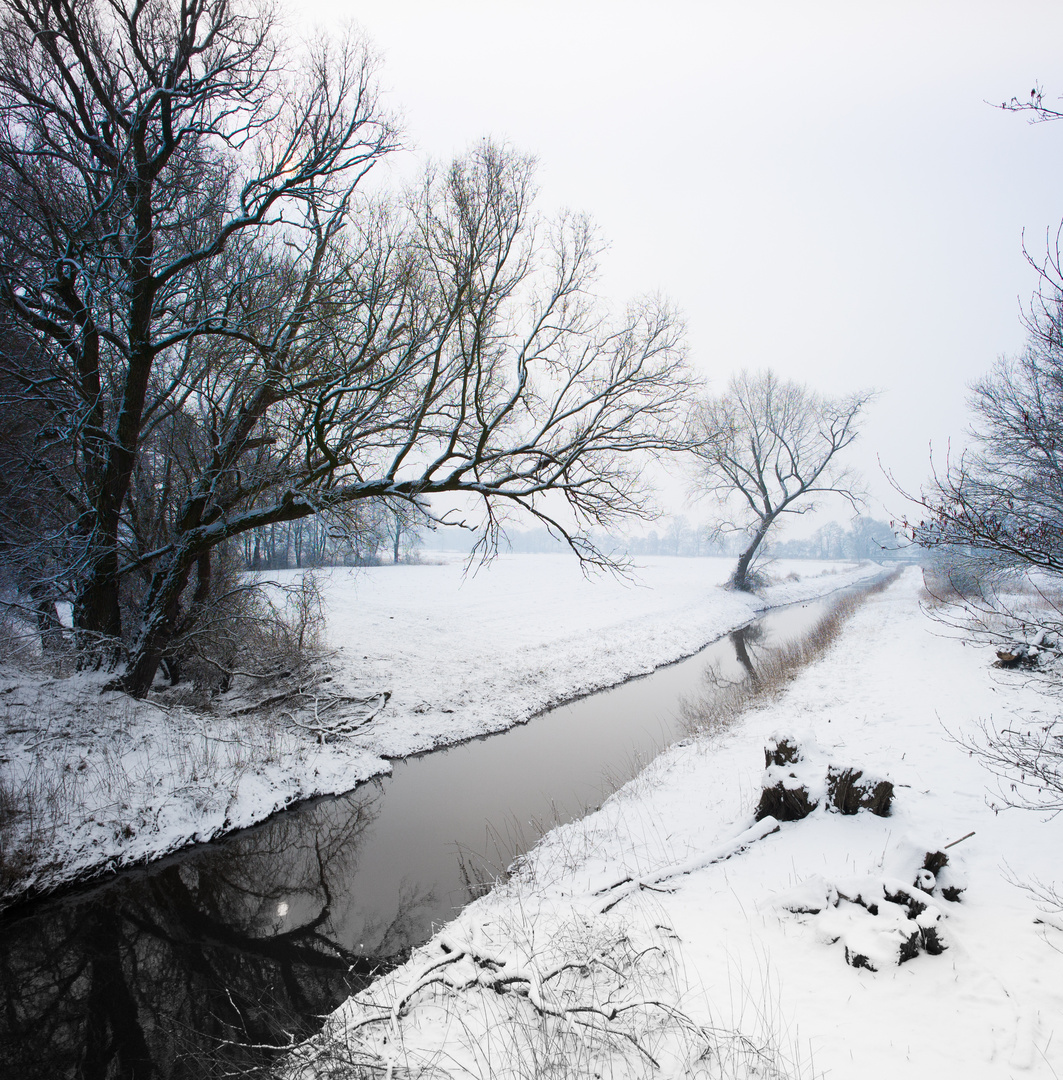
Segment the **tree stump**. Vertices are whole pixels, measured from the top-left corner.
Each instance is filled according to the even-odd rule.
[[[830,766],[827,773],[828,807],[845,815],[855,815],[860,809],[866,809],[877,816],[884,817],[890,815],[894,791],[892,783],[888,780],[867,776],[859,769]]]

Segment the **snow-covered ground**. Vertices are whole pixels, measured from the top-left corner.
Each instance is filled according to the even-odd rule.
[[[5,825],[0,833],[0,902],[54,886],[65,880],[144,860],[258,821],[298,799],[343,791],[389,768],[388,760],[508,727],[559,701],[619,682],[691,653],[769,606],[805,599],[882,571],[870,564],[779,562],[771,570],[780,581],[757,599],[720,588],[733,567],[730,560],[657,558],[641,561],[633,581],[583,576],[574,557],[511,554],[468,576],[461,562],[331,571],[324,577],[331,676],[300,697],[260,709],[236,693],[216,700],[211,713],[193,712],[171,694],[140,703],[102,689],[107,674],[52,678],[7,669],[0,677],[0,797]],[[345,716],[354,732],[322,741],[299,723],[313,722],[315,710],[328,722]]]
[[[956,740],[977,738],[980,722],[1028,727],[1056,714],[1055,704],[1024,673],[991,667],[993,652],[950,637],[919,609],[920,572],[911,569],[900,582],[859,610],[827,657],[806,670],[777,699],[748,713],[728,730],[675,745],[593,815],[549,833],[510,881],[469,907],[408,962],[336,1012],[321,1036],[292,1059],[295,1073],[317,1076],[326,1057],[394,1066],[396,1075],[502,1075],[817,1076],[891,1080],[920,1076],[974,1080],[1063,1076],[1063,917],[1042,910],[1021,884],[1060,882],[1063,818],[1021,809],[1001,809],[1001,783]],[[805,759],[793,770],[820,784],[830,764],[888,776],[896,787],[891,816],[833,814],[822,805],[801,821],[753,823],[764,775],[764,749],[774,733],[795,738]],[[947,866],[926,877],[927,855],[942,852]]]

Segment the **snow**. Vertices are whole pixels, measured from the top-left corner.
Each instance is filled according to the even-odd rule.
[[[992,667],[992,648],[966,645],[920,610],[918,570],[910,570],[901,581],[860,608],[826,658],[805,670],[781,694],[720,733],[675,744],[591,816],[549,832],[507,882],[468,908],[410,960],[336,1011],[323,1033],[290,1059],[292,1075],[314,1076],[337,1046],[395,1068],[427,1068],[425,1075],[529,1075],[527,1061],[567,1056],[569,1075],[818,1076],[889,1080],[916,1075],[980,1079],[1063,1076],[1063,921],[1041,909],[1022,884],[1058,881],[1063,818],[1000,805],[996,778],[957,740],[976,739],[983,721],[1004,729],[1049,710],[1043,688],[1021,673]],[[799,768],[815,784],[829,767],[863,767],[894,782],[891,816],[834,814],[825,801],[799,822],[753,821],[764,777],[764,749],[774,735],[791,735],[806,751]],[[579,972],[559,973],[558,951],[579,960]],[[937,872],[926,869],[928,852],[949,856]],[[632,1038],[661,1065],[651,1070]]]
[[[197,711],[166,693],[140,703],[103,688],[110,676],[100,673],[61,678],[11,669],[0,672],[0,796],[12,806],[0,838],[9,875],[0,879],[0,904],[65,882],[142,861],[256,822],[299,799],[346,790],[390,768],[389,760],[520,724],[550,705],[619,682],[691,653],[768,607],[817,596],[881,571],[873,565],[781,561],[772,572],[782,580],[757,599],[720,588],[733,567],[731,560],[658,558],[641,561],[632,580],[583,576],[575,559],[565,555],[511,555],[469,575],[461,562],[328,571],[325,576],[330,682],[319,681],[301,712],[287,701],[271,709],[252,709],[238,693],[215,699],[209,712]],[[322,742],[298,723],[335,703],[352,736]]]

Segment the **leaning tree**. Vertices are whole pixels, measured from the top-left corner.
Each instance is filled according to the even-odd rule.
[[[584,561],[609,562],[588,538],[588,528],[647,508],[635,453],[682,447],[677,425],[687,387],[679,320],[665,304],[646,300],[611,318],[593,294],[597,241],[585,218],[536,219],[531,160],[487,142],[398,198],[362,194],[365,173],[397,144],[375,97],[371,59],[359,44],[323,42],[291,57],[281,48],[267,10],[220,0],[0,0],[0,303],[4,320],[33,346],[4,352],[1,386],[32,402],[40,423],[18,435],[43,466],[18,478],[29,499],[63,507],[48,548],[61,556],[40,584],[72,598],[78,646],[97,661],[124,662],[123,685],[144,695],[174,634],[211,595],[212,553],[246,532],[376,500],[432,513],[428,496],[470,494],[484,504],[483,545],[496,543],[502,506],[522,507],[564,538]],[[6,557],[18,546],[0,539]]]
[[[733,378],[724,394],[704,397],[693,414],[691,439],[698,462],[698,489],[715,497],[722,509],[718,530],[746,532],[748,539],[729,582],[733,588],[748,591],[751,587],[750,567],[770,529],[783,514],[801,514],[814,509],[818,497],[832,492],[857,505],[854,474],[838,464],[837,458],[858,436],[858,420],[872,396],[865,392],[842,398],[826,398],[799,384],[781,381],[771,370],[758,374],[743,372]]]

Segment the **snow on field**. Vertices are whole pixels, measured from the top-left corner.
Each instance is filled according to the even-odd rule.
[[[594,814],[548,834],[511,880],[472,905],[402,966],[334,1014],[325,1033],[292,1060],[295,1073],[308,1076],[329,1056],[430,1069],[423,1075],[526,1076],[529,1061],[567,1065],[557,1075],[772,1076],[998,1078],[1063,1076],[1063,920],[1041,910],[1020,883],[1060,881],[1063,819],[1022,809],[1000,809],[1000,783],[953,738],[976,736],[980,719],[1002,727],[1032,723],[1055,710],[1023,673],[992,668],[993,652],[947,636],[918,607],[919,572],[911,569],[898,585],[866,602],[826,658],[803,672],[784,693],[720,733],[674,745]],[[804,759],[794,770],[821,784],[829,764],[892,778],[895,794],[891,816],[831,813],[822,805],[801,821],[753,823],[765,773],[764,749],[773,735],[791,736],[803,747]]]
[[[554,703],[612,684],[686,655],[748,619],[760,608],[816,596],[880,571],[873,564],[779,563],[773,572],[783,580],[757,599],[720,589],[732,567],[728,560],[657,558],[640,564],[632,581],[584,577],[571,556],[502,556],[475,575],[465,575],[461,562],[329,571],[324,575],[332,676],[321,700],[340,702],[357,732],[324,742],[296,724],[290,703],[254,710],[237,693],[215,700],[211,713],[196,713],[165,694],[141,703],[101,688],[110,676],[99,674],[56,679],[8,669],[0,677],[0,802],[6,808],[0,842],[0,902],[53,887],[66,879],[144,860],[258,821],[300,798],[343,791],[390,768],[387,760],[505,728]]]
[[[330,637],[339,646],[346,683],[354,693],[392,692],[386,718],[365,740],[376,754],[400,756],[509,727],[554,704],[617,683],[694,652],[765,608],[818,596],[856,580],[883,573],[876,565],[782,561],[772,568],[777,579],[795,575],[801,580],[779,582],[758,598],[721,589],[733,567],[733,560],[653,558],[641,562],[632,581],[583,576],[575,559],[562,555],[505,555],[474,576],[463,576],[463,565],[382,567],[366,571],[332,571],[328,591]]]

